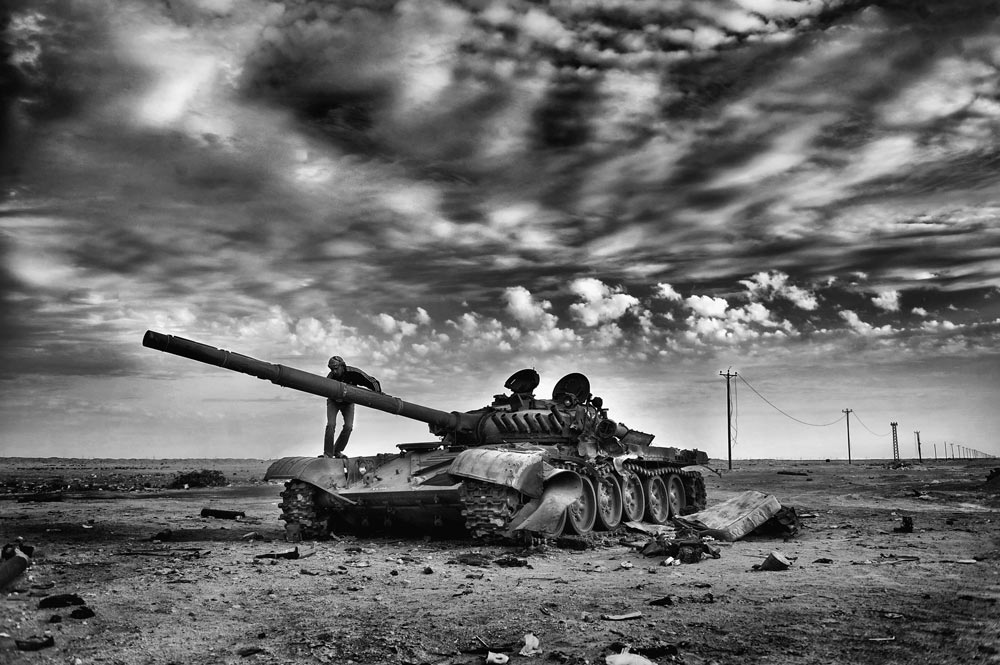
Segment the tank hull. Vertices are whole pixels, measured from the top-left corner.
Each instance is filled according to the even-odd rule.
[[[451,450],[436,442],[405,445],[399,453],[344,458],[290,457],[275,460],[264,475],[266,480],[286,480],[281,507],[288,540],[317,539],[346,534],[367,535],[390,534],[484,539],[515,538],[521,533],[549,536],[613,527],[632,520],[662,523],[675,516],[705,508],[704,482],[699,472],[685,468],[685,462],[707,462],[707,458],[688,459],[690,451],[651,447],[586,463],[557,446],[524,444]],[[644,507],[631,516],[625,508],[628,499],[622,490],[628,479],[639,479],[638,502]],[[677,478],[682,498],[671,507],[667,479]],[[660,514],[644,510],[651,502],[662,507]],[[583,515],[578,519],[565,519],[575,511]],[[656,478],[665,479],[658,495]]]

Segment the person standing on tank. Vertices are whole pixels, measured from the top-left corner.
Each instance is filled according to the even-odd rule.
[[[332,399],[327,399],[327,422],[324,439],[324,449],[323,456],[341,458],[345,457],[344,452],[353,430],[355,415],[355,404]],[[329,371],[327,378],[334,379],[350,385],[364,388],[377,392],[382,392],[379,381],[358,368],[348,366],[341,356],[332,356],[328,362]],[[336,421],[339,413],[343,421],[340,435],[335,437],[336,431]]]

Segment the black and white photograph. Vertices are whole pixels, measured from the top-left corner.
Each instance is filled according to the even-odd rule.
[[[1000,663],[1000,3],[988,0],[6,0],[0,17],[0,664],[54,665],[231,663],[664,665]]]

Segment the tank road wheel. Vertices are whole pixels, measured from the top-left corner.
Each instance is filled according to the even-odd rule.
[[[678,517],[682,515],[686,506],[686,495],[683,483],[680,477],[675,474],[671,474],[667,480],[666,485],[670,517]]]
[[[623,513],[623,520],[628,521],[642,521],[645,510],[645,502],[642,483],[636,474],[629,472],[625,472],[620,481],[622,491]]]
[[[581,476],[581,493],[579,498],[566,509],[568,525],[571,531],[579,535],[586,534],[593,529],[597,515],[597,502],[596,493],[592,482],[587,476]]]
[[[613,530],[621,524],[623,511],[622,489],[617,478],[610,474],[606,474],[597,479],[595,486],[597,503],[597,528],[608,531]]]
[[[646,505],[646,518],[649,522],[662,525],[667,523],[670,517],[669,498],[666,484],[661,476],[650,476],[645,481],[644,485]]]

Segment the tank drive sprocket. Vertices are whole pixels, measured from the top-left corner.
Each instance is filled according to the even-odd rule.
[[[495,541],[502,539],[502,533],[510,523],[514,515],[523,502],[521,494],[512,488],[482,481],[467,479],[465,483],[463,501],[465,506],[462,511],[468,532],[475,538],[487,541]]]
[[[290,535],[298,533],[299,539],[320,539],[329,535],[328,520],[323,511],[317,506],[315,498],[316,488],[306,482],[295,480],[291,480],[285,483],[285,488],[280,494],[282,500],[278,505],[282,512],[279,519],[286,522],[286,532]]]

